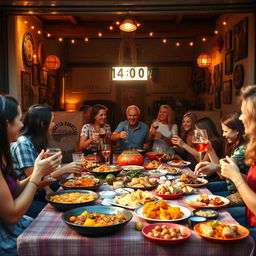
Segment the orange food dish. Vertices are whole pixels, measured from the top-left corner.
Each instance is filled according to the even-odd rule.
[[[63,184],[64,186],[69,187],[92,187],[98,185],[100,182],[100,180],[95,178],[91,176],[89,177],[79,177],[76,179],[70,179]]]

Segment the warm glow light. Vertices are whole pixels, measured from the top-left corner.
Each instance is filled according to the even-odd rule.
[[[58,57],[54,55],[48,55],[45,60],[44,66],[49,70],[56,70],[58,69],[60,65],[60,61],[59,57]]]
[[[38,57],[34,54],[33,57],[35,59]]]
[[[204,38],[203,36],[202,41],[205,42],[206,40],[205,36]]]
[[[228,22],[224,21],[222,23],[224,26],[228,24],[226,23]]]
[[[152,37],[154,34],[153,32],[150,32],[149,35],[150,36]]]
[[[77,103],[70,103],[66,102],[65,105],[65,110],[68,112],[73,112],[77,110]]]
[[[58,38],[59,42],[62,42],[64,40],[62,39],[64,38],[60,37]]]
[[[33,14],[33,11],[29,11],[29,14]]]
[[[47,37],[51,37],[51,34],[49,33],[47,33]]]
[[[73,39],[71,39],[71,43],[74,44],[75,42],[75,40]]]
[[[139,27],[142,25],[139,23],[136,24],[138,28]]]
[[[111,30],[113,30],[113,26],[109,26],[109,30],[113,31]]]
[[[118,21],[116,21],[116,25],[120,25],[120,22]]]
[[[195,43],[191,41],[189,44],[191,46],[195,45],[193,44]]]
[[[178,48],[180,46],[180,42],[176,42],[175,46],[176,45]]]
[[[211,60],[212,62],[211,56],[210,56],[207,54],[201,54],[197,59],[197,63],[199,67],[204,68],[209,67],[211,64]]]
[[[102,33],[100,31],[98,34],[99,37],[102,37]]]
[[[214,34],[218,34],[218,30],[214,30]]]
[[[136,30],[137,28],[137,27],[133,20],[128,18],[129,19],[125,19],[119,27],[120,30],[126,32],[132,32]]]
[[[41,31],[39,30],[36,32],[39,34],[41,34]]]
[[[90,41],[89,40],[87,37],[83,40],[86,42]]]
[[[162,41],[164,44],[167,43],[167,39],[164,38]]]
[[[29,22],[26,20],[23,22],[26,24]]]
[[[36,27],[32,26],[31,25],[31,29],[34,29]]]

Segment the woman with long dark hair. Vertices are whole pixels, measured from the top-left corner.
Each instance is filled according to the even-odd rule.
[[[50,174],[60,163],[62,157],[60,152],[50,157],[43,159],[45,151],[41,151],[35,161],[35,165],[32,174],[22,181],[18,181],[13,165],[10,149],[10,143],[17,140],[20,130],[23,126],[21,119],[22,113],[17,101],[13,97],[7,96],[0,96],[0,197],[2,202],[0,205],[0,255],[16,255],[16,239],[31,222],[31,218],[23,216],[29,207],[38,188],[50,183],[43,180],[43,177]]]

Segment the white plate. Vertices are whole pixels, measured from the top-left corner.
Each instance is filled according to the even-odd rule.
[[[111,205],[120,207],[131,210],[135,210],[137,208],[141,206],[137,206],[131,207],[133,206],[122,205],[114,202],[114,199],[113,199],[110,201]]]
[[[135,165],[123,165],[125,166],[121,166],[123,170],[128,171],[144,171],[145,170],[143,166]]]
[[[223,204],[219,205],[214,205],[210,204],[206,205],[194,205],[193,202],[194,201],[198,198],[200,194],[195,194],[197,195],[191,195],[184,198],[184,202],[191,206],[195,208],[200,208],[213,209],[217,209],[225,206],[229,204],[231,202],[226,198],[221,196],[215,195],[208,195],[209,199],[213,199],[217,197],[221,198],[221,199],[223,202]]]
[[[167,162],[168,164],[174,167],[182,168],[187,166],[191,164],[192,163],[188,161],[184,161],[183,160],[184,164],[179,164],[174,162],[176,161],[175,160]]]
[[[165,170],[160,170],[154,169],[156,170],[150,170],[148,171],[152,177],[158,177],[165,176],[168,172]]]
[[[184,214],[182,218],[171,220],[164,220],[154,219],[148,218],[143,215],[143,210],[144,206],[141,206],[135,209],[135,214],[139,217],[146,220],[154,222],[176,222],[186,219],[191,216],[191,212],[188,208],[178,205],[173,204],[169,204],[170,206],[175,207],[179,207],[180,209]]]

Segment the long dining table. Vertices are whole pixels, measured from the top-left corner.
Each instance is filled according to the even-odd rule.
[[[244,239],[233,242],[223,243],[206,240],[193,231],[191,237],[185,241],[179,244],[167,245],[163,245],[147,240],[140,231],[135,230],[135,222],[139,221],[148,224],[148,222],[140,218],[133,213],[133,218],[124,228],[110,235],[95,237],[89,237],[80,235],[68,227],[61,218],[62,212],[58,211],[49,204],[48,204],[24,232],[18,237],[17,244],[18,255],[31,256],[41,256],[45,255],[64,256],[90,255],[101,256],[108,256],[120,255],[125,256],[140,255],[187,255],[192,256],[219,255],[217,256],[225,255],[240,256],[253,255],[254,251],[255,243],[251,236]],[[233,223],[237,223],[225,209],[219,210],[218,220]],[[184,196],[176,200],[168,200],[169,203],[181,205],[194,210],[183,202]],[[197,193],[204,193],[211,194],[207,188],[203,187],[198,189]],[[191,169],[187,167],[182,169],[182,173],[192,173]],[[180,224],[187,226],[187,220],[183,220]],[[100,190],[109,189],[105,184]],[[97,204],[101,204],[100,199]]]

